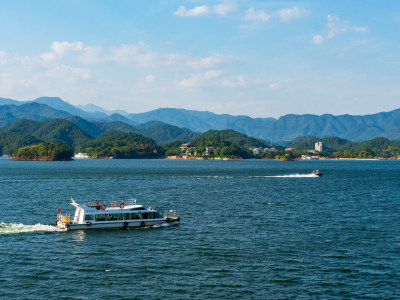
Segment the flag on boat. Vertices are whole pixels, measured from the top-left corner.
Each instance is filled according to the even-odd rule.
[[[58,214],[59,213],[61,212],[61,208],[60,206],[57,210]]]

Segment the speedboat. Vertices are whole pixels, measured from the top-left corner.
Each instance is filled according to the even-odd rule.
[[[318,170],[314,170],[311,174],[319,177],[323,175],[323,173],[322,173]]]
[[[103,229],[106,228],[120,228],[125,229],[132,228],[149,227],[164,224],[173,224],[180,221],[179,217],[176,210],[167,210],[163,211],[156,209],[150,207],[146,208],[142,205],[137,204],[135,199],[124,200],[118,203],[115,200],[109,203],[96,201],[81,205],[77,203],[71,198],[71,205],[76,208],[73,218],[68,214],[61,214],[61,208],[58,209],[57,222],[57,228],[63,230]]]

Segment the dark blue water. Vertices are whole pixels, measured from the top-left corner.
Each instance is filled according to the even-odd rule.
[[[137,298],[164,299],[245,298],[249,299],[270,298],[400,298],[400,161],[307,161],[285,162],[262,160],[234,161],[115,160],[77,160],[70,162],[19,162],[2,159],[0,165],[0,299],[27,299],[62,298],[67,299],[132,299]],[[75,211],[69,204],[71,196],[78,202],[100,200],[119,200],[135,197],[140,204],[178,209],[183,220],[180,226],[147,229],[58,232],[54,227],[58,206],[65,213]],[[305,177],[315,169],[319,169],[325,173],[321,178]]]

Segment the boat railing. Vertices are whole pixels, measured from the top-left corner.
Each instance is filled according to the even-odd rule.
[[[98,201],[96,200],[92,202],[89,202],[85,203],[85,206],[89,207],[93,207],[99,209],[100,209],[104,204],[105,208],[118,209],[128,206],[136,205],[136,199],[124,199],[126,200],[112,201]]]
[[[71,221],[70,215],[68,214],[58,214],[57,217],[57,221],[61,223],[70,223]]]
[[[178,210],[164,210],[162,214],[164,218],[177,218],[179,217],[177,211]]]

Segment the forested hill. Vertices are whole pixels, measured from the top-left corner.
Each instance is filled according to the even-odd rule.
[[[64,145],[68,145],[69,147],[73,148],[92,139],[92,137],[79,128],[77,126],[66,120],[60,119],[55,119],[49,122],[42,122],[31,120],[21,120],[16,123],[5,128],[1,128],[0,135],[0,144],[1,154],[11,154],[19,148],[42,142],[52,143]]]
[[[201,146],[214,146],[224,142],[227,142],[236,146],[241,147],[268,147],[272,145],[266,145],[266,143],[257,139],[233,130],[210,130],[190,141],[195,144]]]
[[[79,147],[77,151],[87,153],[90,157],[97,158],[110,158],[110,157],[119,159],[122,158],[156,158],[163,157],[164,153],[164,149],[157,145],[157,143],[153,140],[138,134],[132,133],[126,133],[115,131],[109,131],[100,136],[96,140],[91,140]]]

